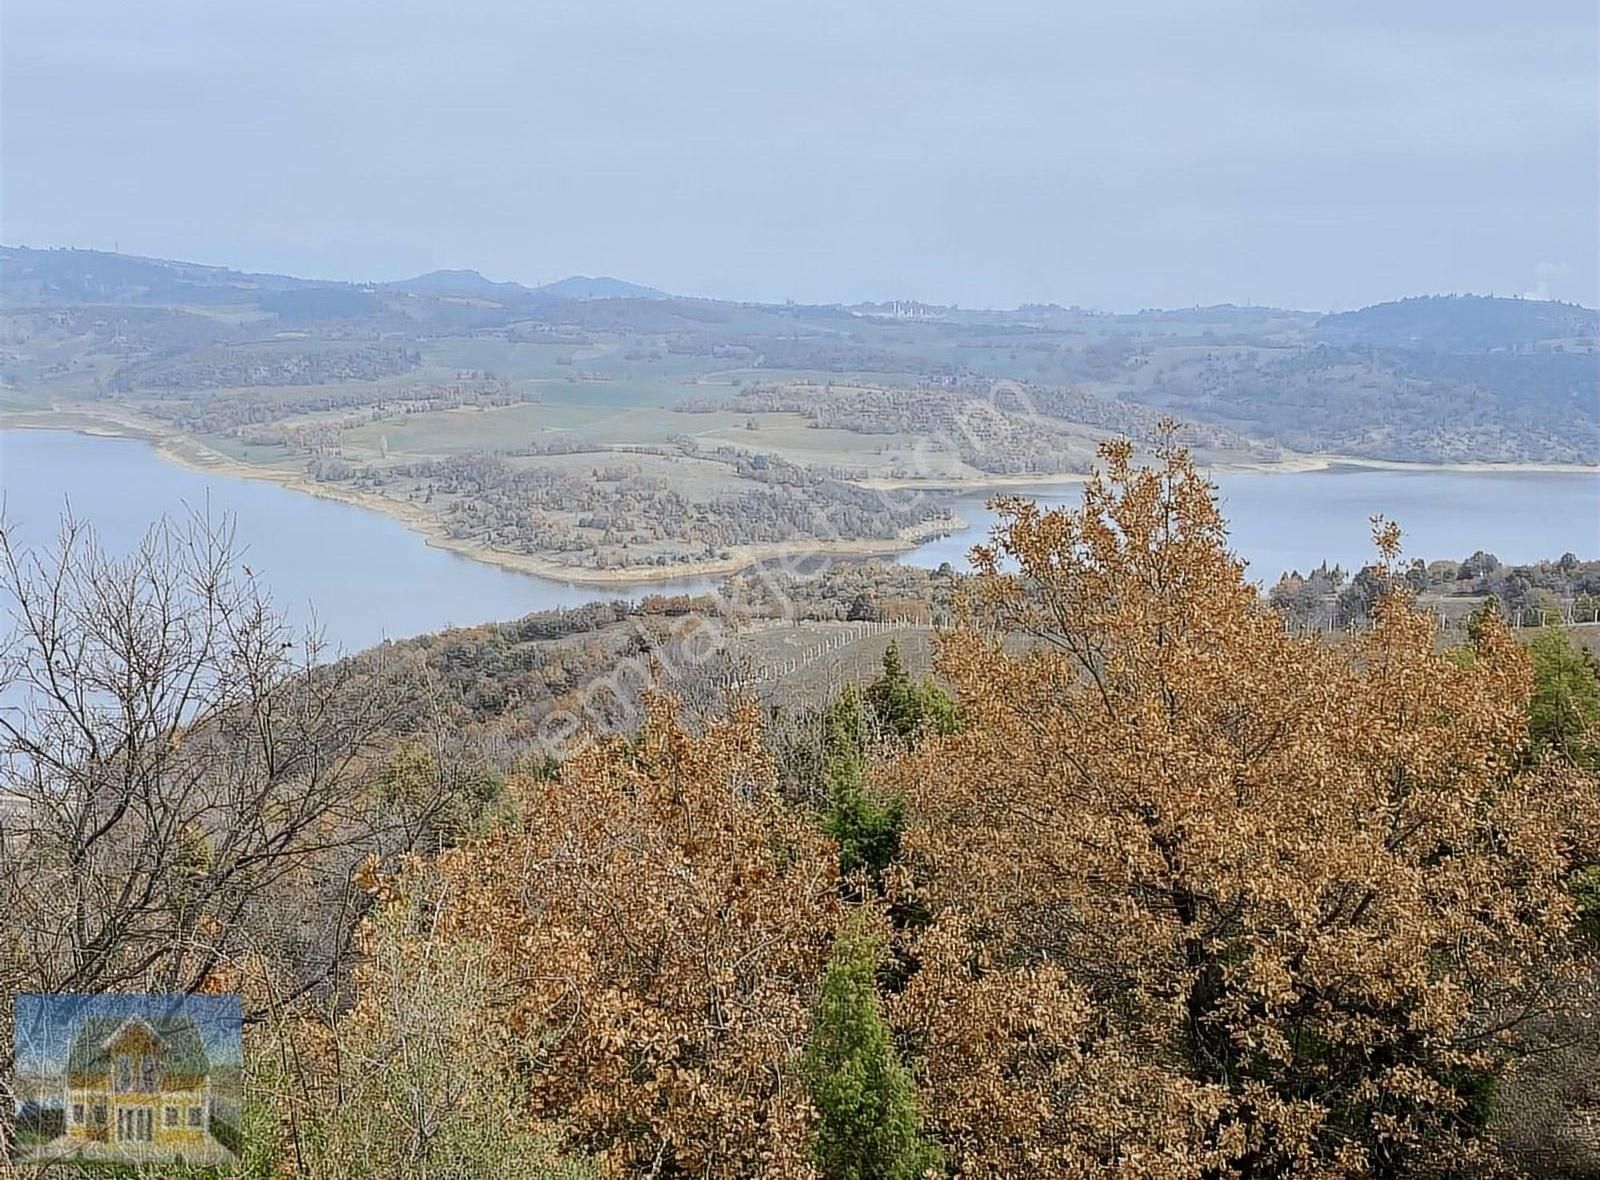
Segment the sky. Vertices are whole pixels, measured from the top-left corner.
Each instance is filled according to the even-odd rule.
[[[1318,4],[1263,0],[921,0],[673,0],[6,0],[0,8],[0,242],[98,248],[324,278],[384,280],[451,266],[536,285],[575,273],[612,275],[689,295],[813,303],[906,297],[971,307],[1053,302],[1119,310],[1231,302],[1334,310],[1433,291],[1526,294],[1600,305],[1600,72],[1594,0],[1350,0]]]

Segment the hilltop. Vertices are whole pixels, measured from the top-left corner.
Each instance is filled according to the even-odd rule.
[[[396,290],[429,295],[458,295],[492,297],[519,297],[527,294],[529,290],[516,282],[499,282],[488,279],[476,270],[466,269],[440,269],[385,285]]]
[[[565,298],[582,299],[611,299],[616,298],[668,300],[672,297],[657,289],[605,276],[593,277],[579,275],[566,278],[537,288],[538,293]]]

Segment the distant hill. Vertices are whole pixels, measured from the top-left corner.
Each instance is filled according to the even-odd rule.
[[[354,289],[351,284],[236,271],[222,267],[97,251],[65,248],[45,249],[0,246],[0,292],[9,303],[95,303],[220,304],[252,301],[265,292],[286,292],[316,289]]]
[[[384,284],[387,288],[418,294],[497,298],[520,297],[530,293],[530,289],[516,282],[501,282],[488,279],[474,269],[439,269],[402,281]]]
[[[674,297],[657,289],[609,277],[572,276],[535,289],[538,294],[555,296],[572,299],[603,299],[622,298],[645,299],[669,299]]]
[[[1414,297],[1323,317],[1317,324],[1318,337],[1331,344],[1420,349],[1445,352],[1514,351],[1587,343],[1591,349],[1600,333],[1600,312],[1577,305],[1558,302],[1468,295]]]

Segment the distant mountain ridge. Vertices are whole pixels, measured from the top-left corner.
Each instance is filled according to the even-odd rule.
[[[474,269],[441,269],[394,282],[366,283],[240,271],[220,266],[83,249],[0,246],[0,290],[10,301],[129,302],[215,304],[256,298],[264,293],[292,293],[310,290],[353,293],[391,291],[422,295],[514,300],[539,297],[590,300],[622,298],[664,300],[674,297],[658,289],[610,277],[571,276],[539,287],[489,279]]]
[[[40,249],[0,246],[0,292],[8,301],[127,302],[218,304],[252,298],[264,292],[288,292],[312,289],[349,289],[357,285],[334,281],[311,280],[282,275],[242,272],[219,266],[71,248]]]
[[[654,288],[609,277],[574,276],[532,288],[519,283],[494,281],[471,269],[434,270],[410,279],[383,285],[392,289],[423,294],[495,298],[552,297],[583,300],[625,298],[666,300],[674,297]]]
[[[331,291],[368,292],[394,291],[428,295],[497,299],[544,297],[580,300],[637,299],[668,301],[684,298],[656,288],[608,276],[576,275],[538,286],[489,279],[475,269],[438,269],[405,279],[379,283],[307,278],[271,273],[239,271],[222,266],[69,247],[38,248],[0,245],[0,294],[13,303],[44,300],[215,304],[256,297],[263,292]],[[1280,312],[1314,322],[1317,334],[1331,343],[1404,347],[1420,343],[1439,351],[1473,351],[1570,338],[1581,340],[1600,335],[1600,312],[1575,303],[1466,294],[1417,296],[1372,305],[1355,311],[1325,314],[1221,305],[1206,308],[1150,309],[1136,313],[1094,313],[1108,317],[1186,319],[1229,313]],[[858,312],[899,314],[908,318],[935,318],[956,308],[910,301],[826,305]],[[1051,304],[1026,304],[1016,309],[970,309],[977,315],[1080,311]]]

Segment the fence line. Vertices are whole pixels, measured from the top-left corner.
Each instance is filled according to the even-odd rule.
[[[733,670],[721,679],[725,687],[737,687],[748,684],[769,683],[810,667],[827,656],[866,639],[899,631],[933,631],[938,624],[930,620],[895,620],[891,621],[862,621],[849,624],[848,628],[830,635],[800,652],[748,673]]]
[[[1579,608],[1575,603],[1568,603],[1557,609],[1538,607],[1521,607],[1504,611],[1507,622],[1515,628],[1561,625],[1600,624],[1600,605]],[[1353,633],[1370,628],[1374,624],[1370,617],[1362,616],[1341,621],[1333,612],[1314,619],[1285,615],[1285,628],[1293,634],[1321,633]],[[1420,608],[1435,617],[1438,629],[1443,633],[1465,631],[1473,612],[1453,613],[1432,605]]]

